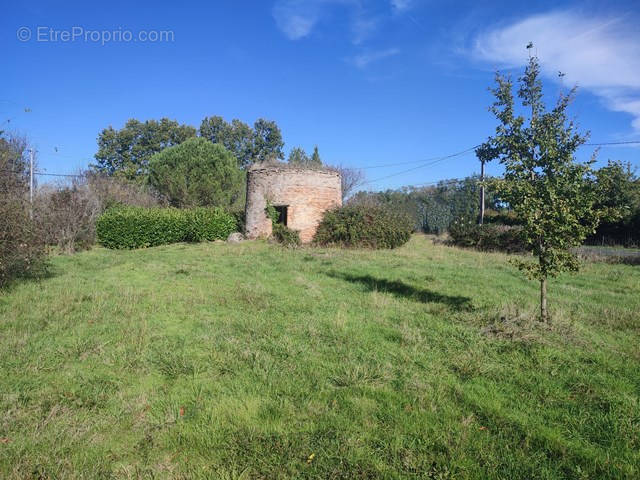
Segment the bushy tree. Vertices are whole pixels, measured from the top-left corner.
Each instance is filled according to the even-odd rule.
[[[607,165],[599,169],[595,173],[597,180],[598,195],[597,207],[607,212],[606,218],[598,227],[596,232],[590,241],[594,241],[630,245],[634,245],[640,242],[640,182],[630,164],[617,161],[610,160]]]
[[[196,135],[196,131],[193,127],[176,122],[163,117],[160,121],[152,120],[141,122],[135,119],[130,119],[121,130],[117,130],[110,126],[102,131],[98,137],[98,152],[94,155],[97,163],[93,165],[94,170],[109,175],[115,175],[144,183],[148,174],[148,164],[152,156],[168,147],[177,145]]]
[[[199,130],[200,136],[209,140],[213,143],[220,143],[236,157],[238,167],[244,169],[248,167],[253,161],[255,133],[249,125],[237,119],[233,119],[231,123],[226,122],[221,116],[204,117]]]
[[[315,146],[313,154],[310,156],[300,147],[294,147],[291,151],[288,158],[288,163],[292,165],[311,168],[323,168],[323,163],[319,155],[317,146]]]
[[[214,144],[202,137],[190,139],[179,145],[168,148],[154,156],[149,165],[150,173],[149,178],[151,185],[167,198],[170,204],[177,207],[216,206],[227,208],[235,208],[243,202],[245,185],[244,181],[245,175],[237,166],[235,157],[220,144]]]
[[[566,94],[561,94],[553,109],[547,110],[544,104],[538,59],[531,55],[517,93],[523,105],[530,111],[528,119],[515,113],[512,79],[499,73],[496,74],[496,86],[492,91],[497,99],[490,109],[499,121],[495,136],[489,138],[481,150],[484,160],[498,159],[505,167],[505,178],[493,182],[502,199],[508,203],[522,223],[522,237],[536,258],[535,262],[517,260],[518,267],[540,283],[540,316],[542,321],[550,321],[547,306],[547,280],[563,271],[576,271],[579,265],[576,257],[569,249],[582,243],[588,234],[593,233],[603,213],[596,205],[597,193],[591,167],[593,160],[581,164],[574,159],[575,150],[586,142],[587,136],[578,132],[575,123],[568,119],[566,111],[575,94],[575,88]]]
[[[215,144],[218,143],[223,145],[227,142],[230,131],[230,125],[222,116],[213,116],[209,117],[205,117],[202,121],[199,130],[199,135]]]
[[[303,148],[299,147],[293,147],[289,154],[288,161],[289,164],[299,166],[305,166],[309,164],[311,159],[307,154]]]
[[[276,122],[260,118],[254,124],[254,133],[253,156],[254,162],[260,162],[285,159],[283,151],[284,143],[281,132]]]

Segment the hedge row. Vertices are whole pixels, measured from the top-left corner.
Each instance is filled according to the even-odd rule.
[[[459,219],[454,221],[450,227],[449,232],[451,243],[457,246],[477,249],[483,251],[501,251],[510,253],[523,252],[528,251],[521,237],[521,231],[522,227],[493,224],[489,224],[479,225],[473,221]]]
[[[314,243],[321,245],[328,245],[346,247],[384,248],[395,248],[404,244],[409,240],[413,227],[413,223],[409,217],[400,213],[395,213],[384,207],[361,205],[353,205],[335,209],[326,212],[318,228],[314,238]]]
[[[150,208],[126,206],[109,209],[98,218],[96,225],[96,232],[98,240],[104,247],[118,249],[130,249],[151,247],[159,245],[181,242],[198,242],[206,240],[226,239],[229,234],[237,230],[236,219],[231,215],[218,208],[197,208],[185,210],[173,208]]]

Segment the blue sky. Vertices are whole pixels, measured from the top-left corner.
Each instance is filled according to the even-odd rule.
[[[487,109],[494,69],[518,72],[526,59],[525,45],[533,40],[542,63],[548,99],[553,100],[561,89],[578,83],[580,91],[571,111],[595,143],[640,139],[640,7],[637,2],[500,2],[413,0],[329,0],[221,1],[213,2],[10,2],[0,18],[3,71],[0,81],[0,127],[27,135],[39,152],[40,169],[50,172],[73,173],[93,160],[98,132],[109,125],[120,128],[128,118],[148,119],[166,117],[196,126],[209,114],[251,122],[260,117],[276,120],[283,131],[286,151],[298,145],[310,151],[316,143],[325,162],[367,169],[368,189],[380,189],[468,175],[479,170],[473,153],[398,174],[421,163],[378,168],[372,166],[417,161],[464,150],[484,140],[496,126]],[[601,163],[610,158],[629,160],[640,167],[640,147],[606,147],[599,152]],[[124,41],[128,31],[135,40],[141,31],[167,36],[159,41]],[[580,159],[589,157],[594,148],[580,150]],[[64,31],[76,34],[74,40],[61,40]],[[489,165],[489,173],[500,173],[499,165]],[[559,69],[566,74],[560,84],[556,75]]]

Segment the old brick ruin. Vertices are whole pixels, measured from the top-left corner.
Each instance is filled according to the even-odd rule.
[[[325,210],[341,205],[341,181],[339,172],[323,169],[309,169],[290,166],[286,164],[254,164],[248,171],[247,183],[246,220],[245,235],[249,238],[269,237],[272,231],[272,224],[265,211],[268,201],[279,213],[279,221],[291,229],[298,231],[302,242],[311,242]]]

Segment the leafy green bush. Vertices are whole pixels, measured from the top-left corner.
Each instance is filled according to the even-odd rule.
[[[265,211],[265,213],[272,223],[272,231],[271,238],[283,245],[289,247],[298,247],[301,243],[299,232],[291,229],[279,222],[280,214],[272,204],[267,200]]]
[[[142,248],[185,241],[196,242],[207,240],[224,239],[231,233],[236,230],[236,223],[234,217],[218,208],[200,208],[185,210],[170,208],[118,207],[108,210],[100,216],[96,224],[96,231],[99,242],[107,248],[126,249]]]
[[[457,246],[472,248],[483,251],[503,251],[509,253],[523,252],[527,251],[526,247],[521,237],[521,227],[495,224],[489,224],[479,225],[474,221],[463,219],[457,219],[451,225],[449,229],[449,234],[451,238],[451,243]]]
[[[384,207],[368,205],[350,205],[331,210],[326,212],[318,228],[314,238],[314,243],[321,245],[334,245],[346,247],[383,248],[397,248],[408,241],[413,230],[413,222],[408,216],[392,212]]]
[[[281,244],[288,247],[295,247],[300,245],[301,243],[299,232],[291,229],[284,225],[280,223],[274,223],[272,229],[272,237]]]
[[[237,222],[233,215],[225,212],[219,208],[207,208],[202,207],[183,211],[187,218],[187,234],[184,241],[196,242],[207,241],[212,241],[218,239],[226,239],[229,234],[237,230]]]
[[[149,162],[149,184],[169,200],[170,205],[181,208],[187,208],[199,206],[215,206],[232,209],[244,205],[245,187],[245,173],[238,168],[236,158],[220,144],[214,144],[201,137],[189,139],[180,144],[165,149],[154,155]]]
[[[489,209],[485,211],[484,218],[484,224],[492,224],[514,226],[520,225],[521,223],[516,214],[511,210],[497,210]]]

